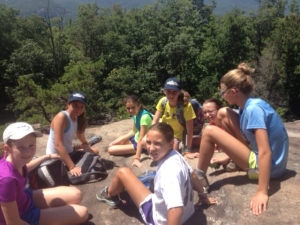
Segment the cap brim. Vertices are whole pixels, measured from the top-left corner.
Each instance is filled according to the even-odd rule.
[[[37,137],[42,137],[43,135],[41,132],[37,131],[32,131],[34,132],[30,131],[32,132],[24,132],[17,134],[15,134],[9,137],[9,139],[13,140],[17,140],[21,139],[26,136],[30,134],[33,134]]]
[[[72,99],[71,99],[67,102],[79,101],[85,105],[86,105],[86,102],[83,100],[79,98],[78,99],[76,98]]]
[[[182,90],[177,87],[171,86],[167,86],[163,88],[165,89],[163,90],[172,90],[179,91]]]

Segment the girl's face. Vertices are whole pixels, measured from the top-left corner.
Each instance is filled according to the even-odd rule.
[[[177,104],[178,97],[180,93],[181,92],[169,89],[165,89],[167,90],[164,90],[164,94],[165,94],[167,98],[170,103],[174,103]]]
[[[189,94],[185,93],[184,94],[184,100],[183,98],[184,102],[184,105],[187,105],[189,101],[190,97]]]
[[[71,101],[73,102],[69,102],[68,105],[68,110],[70,110],[70,114],[72,114],[77,117],[81,115],[84,112],[85,106],[82,102],[78,101]]]
[[[131,101],[127,101],[125,105],[127,111],[130,115],[131,116],[136,116],[139,112],[141,107],[142,106],[137,103]]]
[[[218,112],[216,104],[214,102],[211,102],[203,104],[203,114],[205,118],[206,119],[210,122],[217,122],[215,121],[217,118],[217,112]]]
[[[20,168],[31,161],[36,152],[36,137],[34,134],[31,134],[27,135],[21,139],[17,140],[12,140],[11,147],[6,144],[4,147],[8,154],[7,159],[7,160],[11,162],[18,168]]]
[[[234,94],[238,91],[233,88],[227,88],[222,82],[220,85],[220,95],[219,93],[220,97],[221,97],[227,102],[228,102],[229,105],[234,105],[236,102],[234,96]]]
[[[150,155],[152,156],[154,162],[155,161],[159,161],[162,159],[172,150],[173,146],[173,140],[170,142],[169,142],[164,138],[163,134],[156,130],[150,130],[147,132],[146,141],[146,147]]]

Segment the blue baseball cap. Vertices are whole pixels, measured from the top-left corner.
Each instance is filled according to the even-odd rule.
[[[172,90],[179,91],[181,90],[181,86],[180,81],[178,78],[174,77],[170,78],[168,78],[165,83],[164,86],[164,90]]]
[[[84,93],[77,91],[73,91],[75,92],[71,93],[68,99],[68,102],[76,101],[80,101],[81,102],[85,105],[86,105],[87,101],[86,97]]]

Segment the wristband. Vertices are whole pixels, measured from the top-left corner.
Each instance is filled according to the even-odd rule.
[[[75,165],[74,165],[70,167],[69,166],[69,170],[71,170],[75,168],[77,166]]]

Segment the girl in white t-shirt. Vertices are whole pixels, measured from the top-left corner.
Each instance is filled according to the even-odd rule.
[[[146,147],[154,161],[157,161],[157,172],[154,181],[154,193],[152,194],[129,168],[119,168],[109,187],[105,187],[95,195],[99,201],[105,202],[111,206],[115,207],[122,203],[118,195],[125,190],[128,192],[134,203],[138,208],[143,219],[146,224],[170,224],[174,225],[183,223],[194,213],[193,194],[193,189],[198,192],[200,202],[211,204],[215,203],[215,199],[208,199],[205,190],[202,186],[196,175],[188,165],[183,158],[178,152],[173,150],[174,134],[172,127],[164,122],[151,126],[146,136]]]

